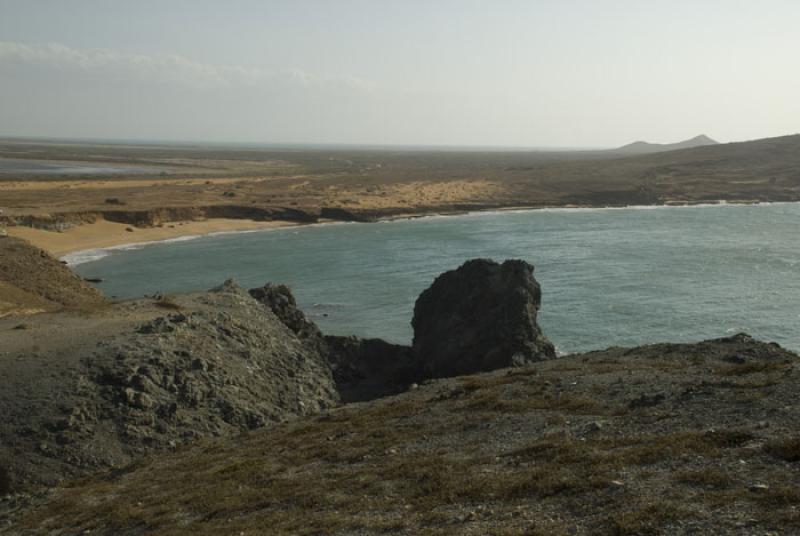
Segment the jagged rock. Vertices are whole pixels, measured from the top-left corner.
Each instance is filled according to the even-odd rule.
[[[78,348],[55,349],[49,358],[57,374],[42,376],[38,366],[23,374],[6,374],[9,365],[0,366],[0,462],[7,470],[13,486],[52,485],[62,478],[79,475],[131,461],[144,453],[167,449],[193,439],[231,435],[300,416],[314,414],[339,404],[339,398],[326,357],[281,322],[272,311],[231,281],[211,292],[181,295],[182,312],[165,314],[150,299],[138,301],[135,307],[151,311],[152,317],[142,323],[133,319],[115,332],[80,341]],[[34,403],[26,398],[33,381],[43,383],[38,389],[58,396],[36,398]],[[46,451],[34,447],[39,444],[47,445]]]
[[[445,377],[472,373],[525,364],[555,357],[554,347],[543,335],[536,321],[541,299],[540,287],[533,275],[534,266],[519,260],[508,260],[501,264],[485,259],[469,260],[456,270],[446,272],[439,276],[430,287],[421,294],[416,303],[412,323],[414,330],[414,352],[422,361],[427,375],[434,377]]]
[[[291,330],[300,337],[309,338],[322,338],[322,334],[315,324],[307,319],[304,313],[298,308],[290,289],[286,285],[267,283],[262,287],[249,290],[249,294],[259,302],[266,306]]]
[[[363,401],[404,392],[411,385],[421,377],[422,370],[410,347],[392,344],[380,339],[363,339],[356,337],[326,336],[327,358],[331,366],[334,379],[343,402]]]

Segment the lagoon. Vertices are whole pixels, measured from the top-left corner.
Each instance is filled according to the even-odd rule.
[[[102,165],[91,163],[65,162],[52,162],[0,159],[0,175],[15,174],[66,175],[72,176],[89,175],[134,174],[145,174],[160,173],[162,169],[119,165]]]

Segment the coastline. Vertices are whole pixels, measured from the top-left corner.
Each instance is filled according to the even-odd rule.
[[[104,256],[101,252],[117,249],[125,249],[166,242],[188,240],[221,234],[250,232],[291,227],[347,223],[336,220],[321,220],[315,223],[301,223],[283,220],[260,221],[244,219],[220,218],[210,218],[205,220],[167,222],[163,226],[141,228],[105,220],[76,226],[61,232],[50,231],[21,226],[8,227],[8,234],[24,239],[73,266]],[[718,200],[701,203],[670,203],[647,205],[593,206],[519,206],[480,208],[472,210],[424,211],[381,216],[371,223],[376,223],[416,219],[542,211],[557,211],[561,212],[607,210],[640,210],[788,204],[793,202],[726,201]]]
[[[283,221],[258,221],[242,219],[230,219],[216,218],[198,221],[188,221],[167,223],[160,227],[140,228],[104,220],[93,223],[76,226],[61,232],[50,231],[21,226],[8,227],[8,234],[25,240],[56,257],[61,258],[93,250],[108,249],[180,239],[185,239],[219,233],[253,231],[286,227],[299,225],[295,222]]]

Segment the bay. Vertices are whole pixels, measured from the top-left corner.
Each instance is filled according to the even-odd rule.
[[[301,307],[327,333],[378,337],[399,343],[410,343],[413,334],[410,325],[415,298],[440,274],[472,258],[523,259],[533,264],[544,293],[540,319],[544,331],[562,353],[659,342],[696,341],[745,331],[760,339],[777,342],[793,350],[800,350],[800,204],[766,204],[608,209],[553,209],[507,212],[494,212],[359,224],[331,224],[202,237],[84,254],[75,269],[81,275],[105,279],[99,286],[106,294],[120,298],[208,289],[231,277],[247,288],[271,281],[290,285]]]

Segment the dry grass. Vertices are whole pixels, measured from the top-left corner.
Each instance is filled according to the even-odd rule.
[[[619,407],[647,387],[639,377],[625,387],[612,378],[604,384],[593,380],[560,377],[547,367],[531,367],[425,385],[410,394],[338,409],[327,414],[226,441],[207,442],[147,462],[133,472],[79,482],[60,492],[44,511],[33,511],[19,521],[20,531],[40,527],[43,532],[66,526],[108,534],[134,531],[158,534],[282,534],[544,534],[579,533],[618,535],[671,534],[690,527],[732,527],[742,519],[762,533],[773,527],[780,532],[800,528],[800,494],[782,461],[800,461],[800,439],[790,438],[769,442],[760,451],[751,430],[711,416],[691,398],[685,407],[693,419],[676,420],[679,404],[662,404],[625,415]],[[783,379],[784,365],[724,378],[713,377],[709,366],[703,369],[703,385],[718,387],[726,401],[747,390],[730,391],[731,384]],[[754,490],[748,486],[763,479],[770,487]],[[672,366],[648,367],[651,375]],[[779,428],[758,429],[763,436]],[[629,369],[621,363],[620,377]],[[676,392],[687,384],[676,382]]]
[[[788,437],[768,442],[764,446],[764,451],[773,456],[789,462],[796,462],[800,461],[800,437]]]
[[[680,483],[706,488],[719,489],[723,489],[728,487],[732,484],[733,480],[727,473],[717,468],[704,468],[702,469],[678,471],[673,478]]]
[[[751,363],[736,364],[723,366],[715,368],[715,373],[722,376],[739,376],[762,373],[785,372],[792,368],[792,364],[769,362],[749,362]]]
[[[497,413],[521,413],[542,410],[558,411],[570,414],[585,415],[618,415],[624,412],[622,408],[610,406],[596,399],[583,395],[567,393],[533,393],[527,392],[501,393],[496,390],[481,390],[472,395],[462,406],[462,410],[469,411],[487,411]]]
[[[634,509],[612,515],[609,520],[608,534],[615,536],[644,536],[666,534],[664,527],[670,523],[684,518],[687,514],[686,510],[680,505],[673,502],[665,501],[659,503],[638,505]]]
[[[631,465],[651,465],[667,461],[676,460],[688,455],[701,455],[708,458],[721,457],[726,449],[737,448],[753,438],[748,432],[737,431],[704,432],[698,431],[687,431],[678,433],[584,440],[556,436],[536,441],[524,448],[511,451],[507,456],[525,460],[554,460],[561,464],[592,464],[600,468],[620,468]]]

